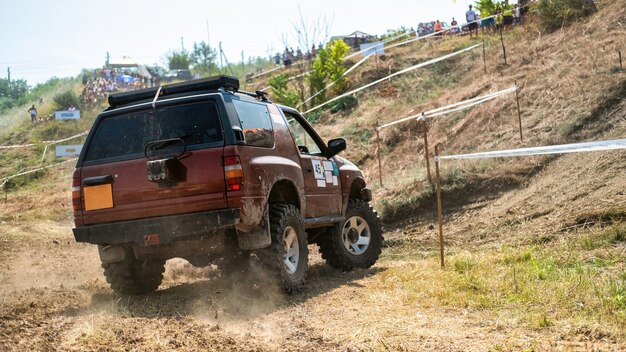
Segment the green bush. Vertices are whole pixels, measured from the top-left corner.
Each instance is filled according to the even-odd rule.
[[[63,93],[56,94],[53,98],[54,103],[57,110],[65,110],[71,107],[80,108],[80,99],[74,91],[70,90]]]
[[[289,75],[285,73],[273,76],[269,80],[269,84],[271,88],[272,95],[272,99],[276,102],[290,107],[296,107],[301,100],[297,92],[294,90],[288,88],[289,80]]]
[[[540,0],[537,5],[538,15],[541,23],[545,29],[550,32],[554,31],[577,20],[588,16],[596,12],[597,8],[593,0]]]

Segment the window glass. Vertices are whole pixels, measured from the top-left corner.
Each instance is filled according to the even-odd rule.
[[[143,156],[145,145],[150,142],[164,139],[179,138],[185,141],[188,150],[198,149],[209,143],[222,141],[222,134],[216,105],[211,102],[197,103],[157,109],[155,114],[153,110],[111,117],[102,120],[90,145],[84,161],[90,161],[115,157],[138,158]]]
[[[292,134],[301,154],[321,154],[320,148],[309,134],[301,125],[297,120],[290,116],[286,115],[289,128]]]
[[[233,100],[233,103],[237,111],[242,130],[243,130],[245,140],[247,145],[254,146],[271,148],[274,144],[272,126],[269,113],[266,105],[264,104],[238,100]]]

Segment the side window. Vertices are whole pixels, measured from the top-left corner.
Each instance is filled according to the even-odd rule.
[[[238,100],[232,100],[237,112],[247,145],[261,147],[272,148],[274,145],[274,140],[270,116],[266,105],[264,104]]]
[[[288,114],[286,114],[288,125],[291,132],[301,154],[321,154],[321,150],[314,140],[309,134],[301,125],[297,120]]]

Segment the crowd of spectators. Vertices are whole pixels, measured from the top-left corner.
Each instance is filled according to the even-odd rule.
[[[108,95],[117,92],[122,92],[145,88],[158,85],[159,79],[153,75],[151,78],[144,77],[136,73],[125,70],[105,67],[100,70],[95,70],[90,74],[85,73],[82,78],[83,88],[80,97],[81,104],[86,107],[95,106],[108,99]]]
[[[303,53],[300,48],[295,49],[286,47],[284,53],[275,53],[274,60],[276,65],[280,65],[282,64],[287,67],[298,61],[305,59],[308,61],[316,58],[318,53],[323,47],[320,42],[317,48],[313,43],[310,51]]]

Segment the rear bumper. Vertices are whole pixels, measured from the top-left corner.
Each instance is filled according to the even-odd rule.
[[[86,226],[72,229],[77,242],[108,245],[117,244],[134,244],[142,246],[148,245],[167,244],[181,238],[207,234],[220,230],[232,228],[239,223],[240,215],[240,208],[227,209],[201,212],[142,219]]]

